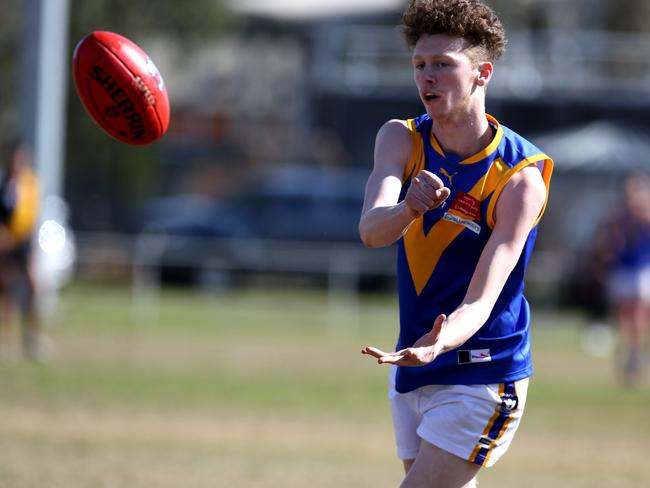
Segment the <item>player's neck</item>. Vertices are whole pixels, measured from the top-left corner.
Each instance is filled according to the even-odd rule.
[[[483,110],[478,112],[465,114],[462,116],[442,120],[440,119],[433,121],[432,132],[439,144],[446,153],[452,153],[463,159],[470,157],[487,147],[493,138],[493,132]]]

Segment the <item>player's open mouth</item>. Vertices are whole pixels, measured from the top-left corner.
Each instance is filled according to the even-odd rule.
[[[438,95],[430,93],[424,93],[423,96],[424,100],[427,101],[432,101],[438,99],[439,97]]]

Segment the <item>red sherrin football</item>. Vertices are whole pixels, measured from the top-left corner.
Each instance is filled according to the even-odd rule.
[[[95,122],[110,135],[123,142],[136,145],[148,144],[162,137],[168,128],[170,109],[167,91],[161,75],[153,62],[141,48],[127,38],[112,32],[98,31],[88,34],[76,47],[73,56],[73,73],[76,90],[87,111]]]

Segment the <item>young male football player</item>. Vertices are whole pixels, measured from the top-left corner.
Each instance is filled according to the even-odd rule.
[[[374,347],[365,347],[362,352],[375,357],[379,363],[391,365],[390,399],[398,453],[407,471],[402,487],[473,487],[480,468],[490,466],[506,451],[519,424],[524,408],[529,376],[533,373],[529,336],[530,310],[523,293],[523,278],[537,232],[537,224],[545,208],[553,162],[547,155],[485,112],[485,97],[494,69],[493,63],[503,53],[506,42],[503,27],[495,13],[479,0],[412,0],[403,15],[405,37],[411,50],[415,83],[427,113],[413,119],[388,121],[377,133],[374,168],[367,182],[364,206],[359,226],[362,241],[370,248],[398,243],[398,283],[400,310],[400,332],[395,352],[384,352]]]

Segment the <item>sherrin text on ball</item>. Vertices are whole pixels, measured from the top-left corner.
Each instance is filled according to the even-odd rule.
[[[83,38],[76,47],[73,56],[73,74],[76,90],[85,108],[93,120],[107,133],[118,140],[127,144],[140,145],[151,143],[161,138],[165,133],[169,124],[170,107],[166,86],[160,73],[149,56],[132,41],[116,33],[105,31],[95,31]]]

